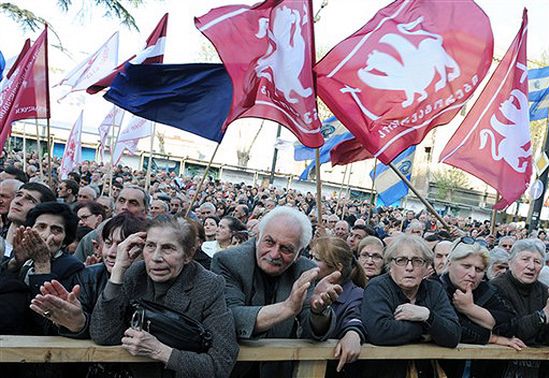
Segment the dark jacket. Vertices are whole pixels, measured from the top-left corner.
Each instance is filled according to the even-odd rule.
[[[334,338],[341,339],[345,334],[347,332],[352,330],[357,332],[361,338],[361,342],[364,343],[366,339],[366,332],[362,323],[361,310],[364,289],[355,285],[350,279],[342,285],[343,291],[332,305],[336,320],[335,328],[328,338]]]
[[[473,297],[473,303],[489,311],[496,323],[493,330],[483,327],[472,321],[465,315],[456,310],[462,329],[461,342],[475,344],[487,344],[492,333],[508,337],[513,337],[503,325],[511,320],[515,315],[513,309],[500,297],[495,288],[491,287],[488,283],[482,281],[476,289],[472,291]],[[447,272],[440,277],[440,280],[447,293],[451,304],[456,288],[451,282]]]
[[[546,304],[549,296],[547,286],[537,281],[531,284],[523,284],[514,278],[511,272],[509,271],[503,275],[492,280],[491,284],[498,289],[500,295],[511,304],[516,314],[506,325],[509,329],[510,333],[519,338],[528,346],[545,345],[549,345],[549,325],[543,324],[537,312],[543,308]]]
[[[457,316],[443,288],[439,283],[429,280],[423,280],[419,287],[415,305],[427,307],[430,311],[430,317],[424,322],[399,321],[394,319],[394,312],[399,305],[410,302],[388,273],[387,273],[371,280],[364,291],[364,298],[362,304],[362,318],[370,343],[378,345],[402,345],[421,341],[423,335],[428,334],[437,345],[448,347],[456,347],[460,340],[461,334],[461,327]]]
[[[224,295],[224,282],[222,278],[202,268],[198,263],[191,261],[183,269],[168,290],[160,303],[200,321],[212,334],[212,345],[206,354],[174,349],[165,368],[175,372],[176,377],[228,377],[237,358],[238,349],[231,312],[226,307]],[[108,282],[99,298],[92,314],[90,332],[93,340],[101,345],[120,345],[124,332],[129,326],[129,320],[132,314],[131,301],[142,298],[152,291],[153,281],[147,276],[144,261],[137,261],[125,272],[123,285],[118,285]]]

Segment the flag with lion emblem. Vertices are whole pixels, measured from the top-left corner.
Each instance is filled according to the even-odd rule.
[[[452,1],[410,0],[397,0],[379,11],[366,25],[332,49],[316,66],[318,94],[334,114],[370,153],[386,164],[390,162],[409,146],[418,144],[432,128],[449,122],[471,96],[488,71],[493,55],[493,35],[488,17],[472,0]]]
[[[527,13],[525,8],[521,27],[510,47],[476,102],[441,154],[440,161],[466,171],[486,182],[500,193],[502,198],[494,205],[494,209],[501,210],[517,200],[526,190],[532,174],[532,151],[529,127],[528,81],[527,66]]]
[[[195,25],[213,44],[218,52],[232,80],[233,86],[233,97],[231,109],[223,128],[238,118],[253,117],[273,120],[290,129],[303,145],[313,148],[321,146],[324,142],[321,132],[321,125],[317,113],[315,89],[312,68],[314,64],[313,21],[311,0],[267,0],[254,6],[234,5],[217,8],[202,16],[195,19]]]

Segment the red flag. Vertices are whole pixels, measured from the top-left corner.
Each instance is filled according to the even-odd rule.
[[[332,49],[316,66],[318,94],[337,118],[352,132],[365,148],[387,165],[405,149],[421,142],[428,131],[439,125],[447,123],[453,118],[487,73],[493,56],[493,37],[488,17],[472,0],[452,1],[410,0],[397,0],[379,11],[365,26]]]
[[[481,179],[497,190],[503,198],[493,207],[498,210],[503,209],[519,198],[526,189],[532,173],[532,156],[529,120],[528,88],[526,47],[527,33],[527,12],[525,8],[520,30],[497,68],[476,102],[441,154],[440,161],[462,169]]]
[[[349,140],[341,142],[333,148],[330,152],[330,161],[333,166],[350,164],[351,163],[368,159],[375,157],[366,150],[362,144],[355,138]]]
[[[232,107],[224,127],[225,128],[234,120],[245,117],[256,117],[276,121],[291,130],[303,145],[313,148],[321,146],[324,142],[320,129],[321,125],[317,114],[315,90],[312,69],[314,62],[314,44],[311,0],[267,0],[254,6],[236,5],[217,8],[203,16],[195,19],[195,25],[215,46],[233,82],[233,96]]]
[[[2,148],[7,138],[11,131],[12,123],[18,120],[32,118],[50,118],[50,111],[48,81],[47,50],[47,26],[44,31],[22,58],[0,93],[0,148]]]
[[[118,66],[108,75],[89,87],[86,92],[90,94],[94,94],[110,86],[110,85],[118,73],[122,72],[126,64],[126,63],[139,64],[143,63],[147,64],[158,63],[163,63],[163,60],[165,48],[165,42],[167,30],[168,14],[167,12],[161,19],[147,40],[145,49],[138,54],[133,56]]]

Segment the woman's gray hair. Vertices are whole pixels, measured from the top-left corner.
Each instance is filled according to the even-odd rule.
[[[514,260],[518,254],[524,251],[537,252],[541,257],[544,262],[546,257],[545,248],[545,244],[541,240],[537,239],[523,239],[515,242],[512,247],[510,253],[510,261]]]
[[[258,226],[259,232],[259,240],[262,239],[264,230],[268,223],[275,220],[277,218],[289,218],[295,222],[300,228],[300,237],[298,251],[300,251],[308,245],[312,238],[312,226],[310,221],[304,213],[290,207],[284,206],[278,206],[262,217]]]
[[[452,262],[460,260],[468,257],[472,255],[477,255],[481,257],[485,268],[487,268],[489,261],[489,252],[487,248],[478,243],[469,244],[463,243],[461,238],[454,241],[449,253],[448,258],[448,262]]]
[[[388,266],[397,253],[402,249],[407,247],[421,252],[422,257],[426,260],[430,266],[433,262],[434,258],[434,254],[425,240],[417,236],[410,234],[402,234],[395,237],[391,242],[387,248],[385,252],[384,258],[385,266]]]

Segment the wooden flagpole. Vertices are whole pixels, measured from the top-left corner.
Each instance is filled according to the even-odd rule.
[[[48,161],[48,184],[50,189],[54,190],[52,176],[52,158],[51,160],[52,149],[50,137],[51,133],[50,122],[51,112],[49,90],[49,80],[48,57],[48,36],[47,31],[49,25],[45,24],[46,30],[44,45],[45,61],[46,66],[45,71],[46,96],[47,118],[47,139]]]
[[[340,187],[337,203],[336,202],[335,214],[337,214],[337,212],[341,203],[341,200],[343,191],[345,184],[345,179],[348,171],[349,165],[348,163],[346,166],[345,164],[345,168],[342,180]]]
[[[320,167],[320,150],[319,148],[315,148],[315,160],[316,166],[315,164],[316,180],[316,188],[317,210],[317,220],[318,224],[321,224],[322,218],[321,188]]]
[[[37,150],[39,163],[40,175],[41,181],[43,181],[44,180],[43,167],[41,152],[41,141],[39,129],[38,119],[36,117],[35,120],[36,134],[37,146]]]
[[[495,236],[495,231],[497,214],[497,210],[493,208],[492,207],[491,221],[490,219],[491,228],[490,233]],[[498,192],[496,195],[496,201],[495,203],[499,202],[500,198],[500,196]]]
[[[148,191],[151,181],[151,176],[150,178],[151,173],[152,163],[153,148],[155,135],[156,131],[156,122],[153,122],[152,129],[150,144],[149,156],[146,176],[145,187],[145,191]]]
[[[375,158],[374,165],[372,182],[370,203],[371,206],[368,217],[368,222],[370,221],[372,212],[372,208],[375,207],[376,198],[375,189],[375,183],[377,176],[377,166],[378,162],[377,158]]]
[[[23,169],[25,173],[27,169],[27,160],[26,135],[26,126],[23,122],[22,127],[23,125]]]
[[[445,228],[450,229],[450,227],[444,220],[436,211],[432,205],[421,195],[419,193],[407,178],[397,169],[393,163],[389,163],[388,167],[389,166],[410,189],[426,207],[441,223]]]
[[[220,145],[220,143],[218,143],[205,170],[201,180],[189,205],[185,214],[185,217],[187,217],[197,199],[206,177],[217,152]]]

